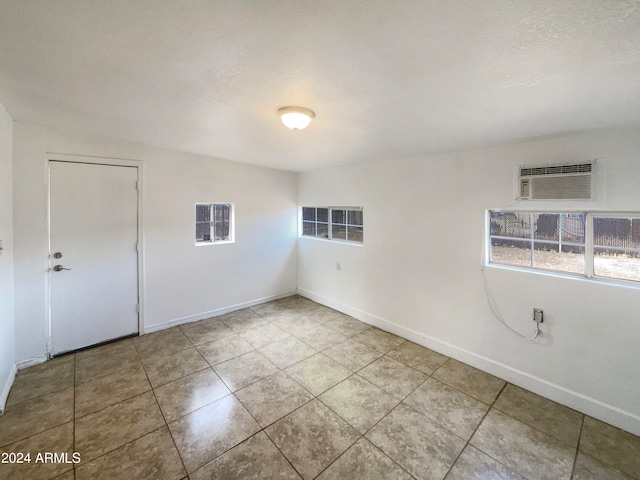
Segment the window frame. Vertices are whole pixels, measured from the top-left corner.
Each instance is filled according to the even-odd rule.
[[[231,202],[197,202],[195,205],[195,212],[194,225],[195,229],[194,236],[194,242],[195,246],[214,245],[235,243],[235,205]],[[215,206],[224,206],[229,208],[229,230],[228,239],[224,239],[216,240],[215,235]],[[209,240],[198,240],[197,235],[197,225],[207,223],[207,221],[198,221],[198,207],[205,206],[209,207]]]
[[[308,238],[352,245],[360,246],[364,245],[364,217],[362,221],[361,225],[349,223],[349,212],[352,211],[362,212],[363,216],[364,207],[360,206],[332,206],[316,205],[314,206],[307,205],[299,207],[299,238]],[[349,240],[349,227],[361,229],[362,235],[362,241],[354,240]],[[333,222],[333,211],[344,211],[345,223]],[[317,209],[327,209],[327,222],[318,222],[317,217]],[[344,227],[345,238],[335,238],[333,232],[335,223],[335,226]],[[314,229],[315,235],[304,234],[304,223],[312,223],[315,225]],[[327,236],[317,236],[317,224],[327,225]],[[314,220],[305,220],[304,213],[304,209],[315,209]]]
[[[594,218],[611,218],[640,219],[640,212],[636,211],[628,212],[617,211],[573,210],[564,209],[560,210],[542,209],[486,209],[485,214],[485,230],[483,238],[484,244],[483,252],[484,256],[483,266],[546,274],[621,285],[640,289],[640,280],[632,280],[600,275],[596,274],[594,270],[595,249],[594,240]],[[491,229],[491,212],[542,214],[554,214],[558,215],[577,214],[585,216],[584,248],[584,260],[585,272],[581,273],[529,266],[492,262],[491,257],[492,240]],[[528,242],[536,242],[528,237],[520,240]],[[569,242],[563,243],[581,247],[582,245]],[[516,236],[513,240],[519,240]]]

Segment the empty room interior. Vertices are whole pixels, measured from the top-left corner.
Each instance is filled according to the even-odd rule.
[[[640,3],[634,0],[342,1],[83,1],[0,0],[0,479],[213,479],[640,480]]]

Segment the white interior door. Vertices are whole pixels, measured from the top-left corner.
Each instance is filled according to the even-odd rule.
[[[50,161],[50,295],[51,351],[53,355],[99,343],[138,332],[138,273],[137,246],[138,210],[137,167]]]

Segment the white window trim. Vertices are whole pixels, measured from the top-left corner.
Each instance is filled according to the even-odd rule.
[[[640,218],[640,212],[636,211],[625,212],[621,211],[573,210],[564,209],[560,210],[553,209],[487,209],[485,213],[485,229],[483,237],[483,247],[482,251],[484,256],[482,263],[482,267],[519,271],[581,280],[640,289],[640,281],[636,281],[596,275],[594,271],[594,254],[593,223],[594,217],[619,218]],[[490,262],[491,248],[490,212],[524,212],[559,214],[585,214],[585,273],[566,272],[557,270],[496,263]]]
[[[235,204],[232,202],[196,202],[194,206],[203,205],[209,205],[211,209],[210,231],[212,235],[211,241],[201,241],[199,242],[194,240],[194,244],[196,247],[213,245],[218,245],[235,243]],[[213,213],[215,205],[229,205],[230,209],[229,222],[230,222],[229,233],[229,240],[215,240],[213,233]],[[197,223],[196,209],[194,211],[194,228]]]

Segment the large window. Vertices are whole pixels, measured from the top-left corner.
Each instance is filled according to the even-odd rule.
[[[196,204],[195,235],[195,240],[196,244],[201,244],[225,242],[233,242],[233,211],[232,204],[224,203],[216,203],[214,204]]]
[[[509,211],[489,211],[489,263],[575,274],[591,277],[599,277],[635,281],[640,281],[640,215],[603,215],[584,212],[572,213]]]
[[[338,240],[361,243],[363,242],[364,229],[363,220],[363,212],[361,208],[355,207],[302,207],[302,235],[307,236]]]

